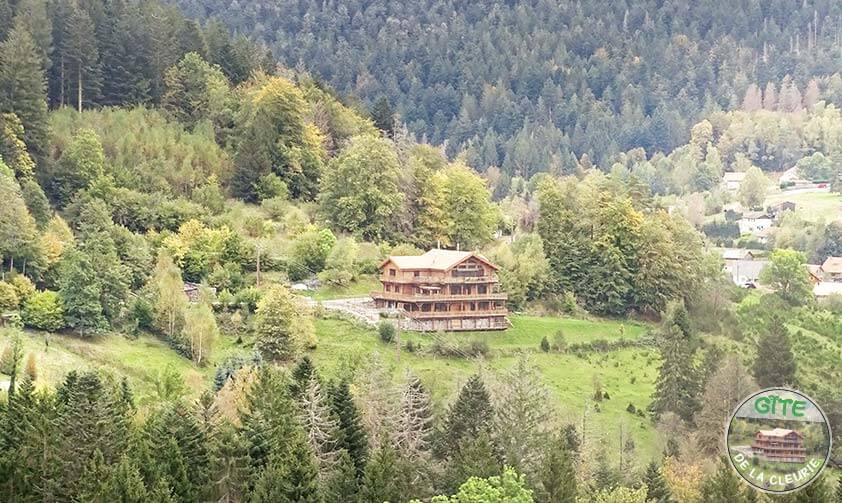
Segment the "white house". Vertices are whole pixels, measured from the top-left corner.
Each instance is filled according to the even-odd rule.
[[[763,212],[746,212],[737,222],[741,236],[747,234],[755,235],[773,226],[773,220],[770,216]]]
[[[725,172],[723,175],[723,184],[727,190],[735,192],[739,190],[741,186],[742,182],[746,175],[746,172]]]
[[[734,284],[743,287],[756,287],[759,281],[760,275],[763,269],[769,264],[769,260],[733,260],[726,262],[724,269],[731,278]]]
[[[842,283],[828,281],[824,281],[815,285],[813,289],[813,293],[817,299],[821,299],[826,298],[832,295],[838,295],[842,296]]]

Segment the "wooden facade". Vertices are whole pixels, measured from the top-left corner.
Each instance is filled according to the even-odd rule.
[[[804,446],[803,437],[798,431],[780,428],[776,428],[772,430],[760,430],[756,432],[752,447],[753,455],[762,459],[769,461],[788,463],[802,463],[806,461],[806,450]]]
[[[384,289],[371,293],[377,307],[386,310],[395,310],[403,319],[402,325],[409,330],[432,331],[500,330],[509,327],[506,304],[507,295],[500,291],[496,266],[480,255],[470,252],[434,249],[420,256],[392,256],[381,264],[380,279]]]

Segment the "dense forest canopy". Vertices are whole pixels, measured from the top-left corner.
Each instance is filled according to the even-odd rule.
[[[637,2],[528,0],[496,1],[417,0],[406,2],[363,0],[246,2],[178,0],[187,13],[198,18],[218,18],[235,32],[266,42],[286,66],[302,65],[343,93],[358,95],[381,111],[389,103],[410,130],[434,143],[446,142],[451,155],[467,147],[471,164],[480,169],[496,165],[507,175],[529,177],[537,171],[571,171],[582,154],[606,168],[615,154],[640,146],[648,153],[667,152],[687,141],[690,127],[711,111],[738,108],[750,83],[785,94],[793,84],[803,94],[811,85],[838,103],[842,86],[829,82],[842,48],[839,25],[842,8],[838,2],[762,1]]]

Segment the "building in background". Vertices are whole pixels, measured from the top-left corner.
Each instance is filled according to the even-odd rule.
[[[799,432],[794,430],[779,428],[775,428],[771,430],[760,430],[756,432],[754,440],[752,444],[752,452],[755,457],[768,461],[787,463],[802,463],[806,461],[806,450],[804,446],[803,435]]]

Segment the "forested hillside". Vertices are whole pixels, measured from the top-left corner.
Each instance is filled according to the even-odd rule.
[[[839,25],[842,7],[833,1],[641,2],[524,0],[463,2],[450,0],[418,0],[398,2],[362,0],[246,2],[178,0],[187,13],[200,18],[216,18],[236,32],[266,42],[283,63],[291,67],[301,65],[342,92],[360,96],[381,115],[391,106],[411,131],[436,143],[447,142],[450,155],[467,148],[471,164],[480,169],[496,165],[507,175],[529,177],[537,171],[570,172],[583,154],[604,167],[616,153],[642,146],[648,153],[667,152],[687,141],[690,127],[710,112],[738,107],[751,83],[782,97],[794,94],[827,97],[839,104],[842,88],[836,63],[842,47]]]
[[[608,2],[408,3],[184,3],[195,20],[155,0],[0,0],[0,501],[185,502],[359,502],[711,502],[754,501],[719,457],[723,421],[738,399],[757,387],[796,386],[820,400],[837,431],[832,465],[842,466],[842,368],[842,299],[815,297],[808,262],[842,254],[842,125],[836,5],[647,3],[628,7]],[[367,302],[389,255],[416,255],[435,247],[475,251],[495,263],[512,326],[496,332],[412,332]],[[785,212],[766,236],[741,235],[735,218],[790,194],[780,172],[794,165],[804,196],[822,195],[822,204]],[[753,244],[752,253],[770,264],[750,290],[727,275],[718,243]],[[808,501],[824,501],[842,486],[834,472],[803,493]],[[746,171],[739,189],[721,183],[724,172]]]

